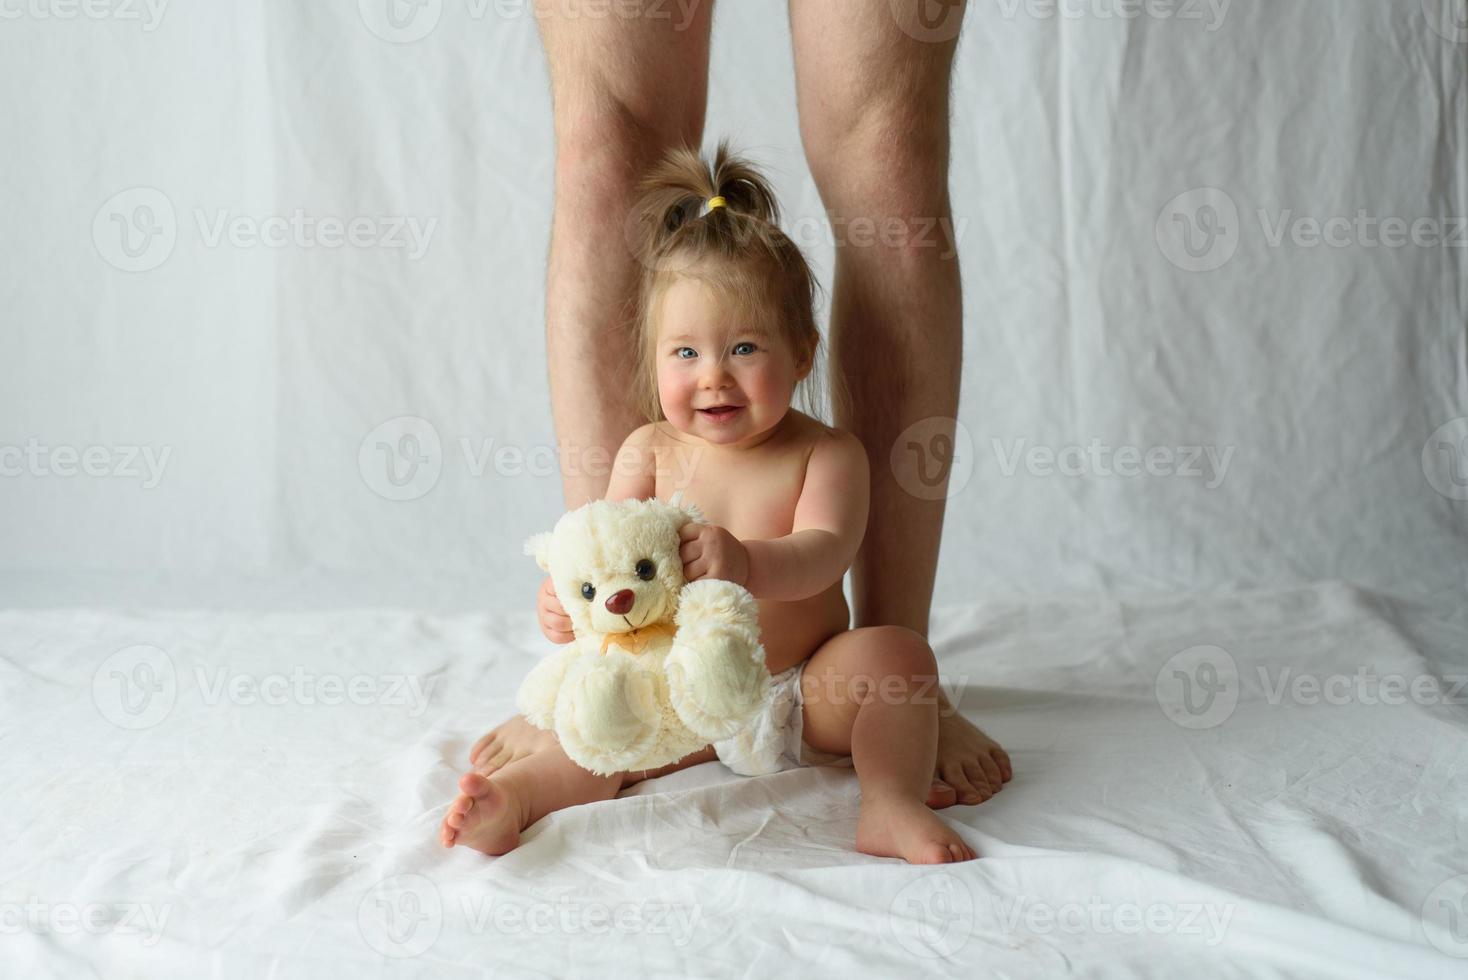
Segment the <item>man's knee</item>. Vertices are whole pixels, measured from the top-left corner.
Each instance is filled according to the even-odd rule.
[[[950,129],[947,113],[925,104],[878,103],[845,111],[839,108],[820,110],[827,118],[801,120],[802,140],[812,175],[825,200],[834,207],[845,199],[885,201],[893,211],[907,209],[915,213],[931,213],[934,202],[946,199],[949,169]]]
[[[558,180],[600,185],[601,191],[621,189],[629,192],[646,169],[669,148],[677,145],[700,145],[704,120],[702,113],[669,111],[652,100],[630,100],[605,93],[598,93],[557,105],[556,165]]]

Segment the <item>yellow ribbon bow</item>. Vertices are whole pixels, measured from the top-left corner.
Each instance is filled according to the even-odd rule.
[[[662,622],[652,624],[623,633],[609,634],[604,637],[601,647],[601,654],[606,655],[610,645],[614,644],[623,648],[633,655],[639,655],[651,640],[659,636],[673,637],[677,632],[677,628],[671,623]]]

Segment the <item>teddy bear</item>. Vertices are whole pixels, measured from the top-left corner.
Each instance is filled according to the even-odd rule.
[[[695,505],[681,502],[681,492],[670,499],[595,500],[561,516],[552,531],[530,536],[523,547],[550,576],[557,596],[571,620],[575,638],[536,665],[521,684],[516,707],[535,727],[554,730],[568,756],[581,767],[602,775],[655,768],[674,762],[714,741],[733,737],[750,723],[771,682],[759,636],[757,602],[743,586],[714,578],[686,583],[680,554],[680,529],[689,522],[708,523]]]

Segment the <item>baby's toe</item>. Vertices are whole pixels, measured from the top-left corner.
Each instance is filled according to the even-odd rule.
[[[462,775],[458,783],[459,789],[468,799],[466,810],[471,806],[474,797],[482,796],[489,785],[488,779],[479,773],[470,771]]]
[[[502,768],[512,760],[513,756],[510,750],[502,748],[496,751],[492,748],[482,753],[472,768],[483,775],[488,776]]]
[[[440,826],[439,838],[443,847],[452,847],[457,836],[457,825],[452,822],[455,815],[454,804],[451,803]],[[463,822],[461,816],[459,824]]]
[[[498,752],[499,748],[497,735],[492,732],[484,735],[475,743],[470,752],[470,759],[471,765],[478,765],[482,759],[487,758],[492,754]]]

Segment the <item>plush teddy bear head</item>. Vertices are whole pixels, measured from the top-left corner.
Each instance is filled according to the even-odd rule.
[[[694,504],[679,504],[677,496],[672,503],[655,498],[614,502],[599,500],[562,515],[552,531],[531,536],[524,548],[551,577],[556,593],[579,636],[628,633],[649,625],[670,621],[676,616],[680,593],[686,584],[680,553],[680,529],[689,522],[706,523]]]

